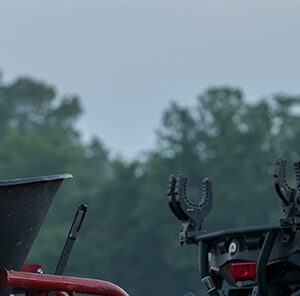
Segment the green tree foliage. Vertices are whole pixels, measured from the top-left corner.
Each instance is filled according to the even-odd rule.
[[[188,193],[192,199],[199,200],[201,189],[201,179],[206,176],[211,177],[214,187],[214,208],[205,222],[205,230],[217,230],[223,228],[264,224],[277,222],[281,214],[280,203],[273,188],[273,166],[276,156],[283,154],[291,160],[297,158],[298,154],[296,143],[299,138],[298,125],[300,118],[295,109],[300,101],[298,97],[291,98],[284,95],[278,95],[257,101],[254,105],[245,101],[241,90],[230,88],[211,88],[199,96],[195,106],[189,108],[172,103],[163,116],[162,124],[158,132],[159,144],[156,151],[150,152],[137,170],[138,185],[142,187],[142,192],[132,203],[132,213],[136,212],[139,218],[136,230],[140,227],[144,227],[142,231],[148,235],[136,235],[134,247],[137,254],[130,270],[134,270],[134,264],[145,267],[147,271],[152,270],[151,282],[144,283],[144,273],[138,273],[136,277],[141,286],[136,288],[135,293],[140,295],[145,288],[155,294],[181,294],[190,287],[196,289],[200,282],[195,278],[197,265],[197,251],[186,248],[179,249],[176,234],[176,220],[171,213],[166,212],[166,201],[161,198],[166,189],[167,176],[173,173],[183,173],[189,177]],[[152,284],[160,281],[172,284],[156,287]],[[138,257],[139,249],[148,255]],[[172,282],[172,277],[178,280]]]
[[[85,199],[92,200],[97,199],[99,189],[106,181],[110,173],[108,154],[99,140],[95,139],[88,145],[83,144],[74,125],[77,118],[81,115],[82,111],[78,98],[73,96],[58,98],[53,87],[29,78],[21,78],[9,84],[0,84],[0,133],[1,137],[0,148],[0,179],[4,179],[71,172],[75,176],[74,180],[65,183],[59,195],[55,201],[32,254],[32,259],[45,261],[50,270],[54,269],[60,249],[67,231],[68,225],[74,211],[79,203]]]
[[[30,78],[20,78],[10,83],[0,82],[0,179],[71,172],[75,178],[64,183],[52,207],[27,260],[44,265],[48,272],[52,272],[58,260],[74,211],[79,203],[84,202],[89,206],[87,217],[65,273],[72,275],[88,276],[110,280],[122,286],[132,295],[181,295],[188,290],[199,291],[201,285],[197,271],[197,249],[192,247],[180,248],[177,239],[179,224],[168,208],[165,194],[168,176],[173,173],[184,173],[188,178],[188,195],[195,201],[199,200],[201,179],[208,176],[213,180],[214,206],[204,225],[206,230],[217,230],[222,228],[253,225],[277,222],[280,215],[280,203],[273,188],[273,166],[276,155],[284,155],[291,161],[298,157],[298,142],[300,135],[300,117],[298,111],[300,97],[280,94],[259,100],[252,104],[246,101],[241,90],[233,88],[211,88],[202,93],[192,107],[181,106],[173,101],[163,115],[161,125],[157,133],[158,144],[155,150],[146,152],[142,158],[131,162],[112,158],[99,139],[92,139],[89,144],[83,142],[74,124],[82,113],[79,97],[73,96],[58,97],[55,88]]]

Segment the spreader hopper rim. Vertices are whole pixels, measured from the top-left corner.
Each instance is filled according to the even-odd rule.
[[[4,186],[19,185],[29,183],[43,182],[52,181],[56,180],[73,178],[73,175],[68,173],[64,174],[51,175],[41,176],[25,178],[19,178],[10,180],[6,180],[0,181],[0,187]]]

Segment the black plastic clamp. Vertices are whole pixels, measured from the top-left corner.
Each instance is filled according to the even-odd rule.
[[[182,225],[183,229],[180,235],[180,243],[189,242],[189,238],[187,236],[188,233],[195,232],[199,232],[202,228],[203,219],[205,218],[210,211],[212,207],[213,198],[212,193],[212,185],[210,180],[206,177],[202,182],[202,198],[199,203],[195,203],[191,201],[187,198],[186,191],[186,186],[187,178],[180,174],[176,178],[173,174],[169,178],[169,184],[167,193],[169,205],[173,213],[180,221]]]

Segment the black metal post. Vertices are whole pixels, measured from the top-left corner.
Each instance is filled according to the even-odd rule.
[[[273,245],[277,235],[277,229],[271,229],[267,234],[258,258],[257,267],[257,279],[259,296],[266,296],[268,292],[268,285],[266,271],[267,263],[271,252],[273,247]]]

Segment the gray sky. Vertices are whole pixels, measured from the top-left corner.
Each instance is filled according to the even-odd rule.
[[[153,147],[155,140],[154,131],[159,125],[162,112],[168,105],[171,99],[190,106],[194,102],[197,95],[206,88],[213,85],[228,85],[242,87],[248,100],[254,100],[262,96],[279,91],[283,91],[294,94],[300,92],[300,2],[276,1],[200,1],[168,2],[88,1],[18,1],[0,1],[0,68],[3,72],[5,81],[9,81],[20,75],[28,75],[55,85],[60,94],[75,93],[81,97],[86,112],[79,125],[86,139],[93,134],[97,134],[112,151],[130,158],[142,150]]]

